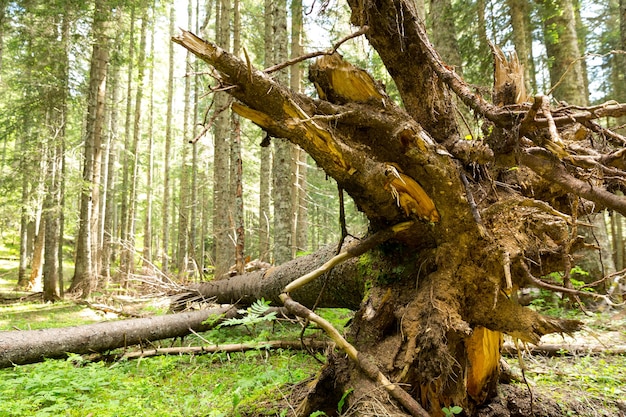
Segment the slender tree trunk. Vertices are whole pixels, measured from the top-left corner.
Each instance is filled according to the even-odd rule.
[[[445,62],[450,66],[454,67],[456,72],[462,74],[462,59],[459,52],[458,43],[456,36],[454,17],[451,0],[431,0],[430,5],[430,11],[429,16],[433,34],[432,39],[433,43]]]
[[[128,220],[129,220],[130,190],[129,181],[130,183],[132,172],[132,161],[135,156],[131,154],[131,144],[132,114],[132,91],[135,54],[135,21],[136,19],[135,6],[131,4],[129,36],[128,63],[127,72],[125,118],[124,129],[124,134],[122,177],[122,183],[120,191],[121,199],[121,204],[119,216],[120,220],[120,263],[121,281],[125,284],[130,272],[128,269],[129,247],[129,242],[130,238]]]
[[[549,62],[550,81],[554,90],[554,97],[558,100],[585,105],[589,102],[585,90],[586,85],[577,35],[573,1],[567,0],[556,2],[538,0],[541,5],[543,20],[544,41]]]
[[[153,152],[154,132],[153,126],[154,124],[154,82],[155,34],[155,14],[156,12],[154,2],[151,8],[152,12],[151,33],[149,80],[149,87],[150,95],[147,138],[148,142],[146,152],[148,160],[146,171],[146,202],[144,218],[143,245],[143,266],[144,272],[149,273],[152,269],[152,255],[153,251],[152,244],[152,220],[153,210],[152,206],[153,194],[153,174],[154,156]]]
[[[233,263],[233,237],[229,232],[233,227],[234,220],[233,216],[234,212],[230,210],[229,203],[231,199],[229,195],[230,189],[230,158],[231,152],[229,127],[230,121],[228,106],[229,96],[225,93],[216,93],[214,100],[215,116],[214,142],[214,197],[213,230],[215,250],[215,277],[222,277]],[[217,23],[216,28],[218,44],[228,52],[231,44],[230,27],[230,14],[231,4],[230,0],[221,0],[216,2],[217,11],[216,15]]]
[[[28,228],[29,218],[27,209],[28,205],[28,193],[29,185],[26,174],[26,170],[23,171],[22,186],[21,205],[20,228],[20,246],[19,257],[18,278],[16,288],[27,288],[28,284],[28,279],[26,273],[28,265],[28,243],[29,245],[27,230]]]
[[[273,139],[274,149],[274,154],[272,171],[273,177],[273,188],[274,224],[273,234],[274,240],[274,263],[281,264],[292,258],[292,233],[293,211],[292,202],[293,184],[291,175],[292,145],[288,142],[281,138]],[[286,0],[277,0],[272,4],[273,10],[273,37],[275,45],[274,54],[274,63],[285,62],[288,57],[287,8]],[[288,84],[288,74],[280,71],[275,77],[283,84]]]
[[[62,240],[59,234],[60,227],[59,216],[60,209],[59,196],[61,148],[57,143],[49,150],[50,156],[47,174],[47,191],[44,206],[45,243],[43,273],[43,295],[44,301],[53,301],[58,300],[61,296],[59,273],[59,265],[58,252],[60,244]]]
[[[307,252],[309,248],[308,239],[309,241],[309,235],[308,231],[309,227],[308,210],[308,195],[307,190],[308,166],[307,154],[303,150],[299,153],[298,168],[298,194],[299,198],[297,207],[298,213],[297,222],[298,220],[296,239],[296,248],[297,252]]]
[[[576,33],[577,34],[579,53],[581,57],[585,56],[587,53],[587,42],[588,30],[583,22],[581,12],[581,0],[572,0],[574,13]],[[586,59],[581,59],[579,60],[581,68],[584,92],[584,96],[587,97],[586,103],[588,103],[590,95],[589,90],[589,81],[587,63]]]
[[[199,71],[199,64],[198,60],[194,60],[193,69],[193,99],[192,122],[191,136],[193,139],[191,146],[192,151],[189,184],[189,208],[188,237],[187,250],[189,254],[189,264],[193,269],[193,277],[198,278],[198,271],[202,269],[197,255],[198,239],[197,233],[198,229],[198,217],[200,202],[198,194],[199,154],[200,150],[198,139],[197,141],[199,122],[199,107],[200,83],[197,74]],[[195,23],[195,30],[199,34],[200,26],[199,20],[200,10],[200,1],[196,0],[194,17]]]
[[[532,31],[530,27],[530,5],[528,0],[506,0],[510,13],[513,42],[519,61],[524,67],[524,77],[526,81],[526,87],[527,91],[531,91],[536,90],[534,63],[532,55]]]
[[[169,43],[168,54],[169,58],[168,63],[167,102],[164,153],[163,189],[162,210],[162,233],[161,256],[161,268],[164,273],[167,273],[169,269],[170,225],[171,188],[170,181],[170,163],[173,125],[172,121],[173,117],[174,74],[174,54],[173,43]],[[175,31],[176,13],[173,1],[169,7],[169,27],[170,37],[174,37]]]
[[[19,256],[18,277],[16,287],[17,289],[27,288],[28,284],[28,278],[26,273],[29,261],[29,248],[30,244],[28,236],[28,227],[31,220],[31,215],[29,214],[30,186],[29,178],[31,171],[31,163],[29,153],[29,141],[32,127],[32,123],[30,118],[24,115],[22,119],[23,133],[20,138],[16,143],[16,154],[20,154],[19,163],[21,178],[20,231],[20,245]],[[31,68],[27,67],[24,77],[28,80],[31,75]],[[31,43],[27,41],[27,47],[30,48]]]
[[[4,30],[5,24],[6,8],[8,4],[8,0],[0,0],[0,82],[2,79],[3,57],[4,49]]]
[[[611,86],[610,97],[622,103],[626,102],[626,55],[622,53],[615,53],[609,56],[611,76],[610,74]],[[626,0],[609,0],[608,20],[606,24],[607,28],[615,27],[619,27],[619,33],[614,44],[610,45],[610,50],[617,50],[626,51]],[[622,134],[626,133],[626,117],[622,117],[615,120],[614,124],[621,127],[617,132]]]
[[[234,248],[235,267],[238,274],[243,274],[245,265],[245,250],[246,246],[244,216],[243,183],[243,174],[241,132],[241,125],[239,116],[232,112],[231,117],[231,155],[230,159],[231,171],[230,176],[231,188],[230,192],[232,200],[235,243]],[[233,54],[238,56],[241,52],[241,25],[240,4],[239,0],[234,0],[233,7]]]
[[[52,136],[51,144],[48,148],[48,165],[46,176],[46,190],[44,204],[43,219],[45,226],[45,238],[43,277],[43,295],[44,301],[55,301],[62,297],[63,293],[62,282],[62,246],[63,241],[61,232],[62,212],[61,198],[63,155],[63,150],[66,133],[66,123],[68,116],[68,110],[67,101],[70,93],[69,89],[70,47],[69,43],[71,20],[68,13],[64,13],[62,20],[62,35],[61,42],[63,53],[63,62],[59,69],[59,76],[61,83],[58,93],[59,111],[54,117],[56,130]]]
[[[291,179],[293,192],[291,205],[293,213],[292,226],[292,235],[291,239],[292,245],[291,257],[295,258],[298,252],[306,250],[306,228],[308,227],[306,217],[306,155],[300,147],[291,144],[291,149],[292,153],[291,157],[292,173]],[[303,6],[301,0],[293,0],[290,7],[291,21],[291,49],[290,58],[295,58],[303,54],[302,40],[303,36]],[[301,92],[302,74],[303,70],[300,64],[290,66],[290,88],[294,91]]]
[[[28,290],[33,291],[40,291],[42,288],[42,280],[44,256],[45,240],[45,222],[43,216],[41,216],[38,225],[34,244],[33,255],[33,259],[31,265],[31,270],[29,279]]]
[[[98,0],[95,5],[93,31],[95,41],[92,54],[89,86],[89,99],[84,146],[83,169],[83,182],[81,192],[79,229],[77,239],[75,269],[70,291],[78,294],[84,298],[88,298],[97,284],[96,277],[92,256],[93,246],[92,233],[96,230],[97,220],[94,216],[94,206],[93,198],[98,192],[100,178],[99,167],[99,159],[104,118],[106,91],[106,77],[109,54],[106,33],[106,23],[108,19],[108,5],[106,0]],[[97,209],[95,213],[97,217]]]
[[[187,274],[189,257],[189,226],[190,204],[190,169],[188,165],[189,153],[189,140],[191,139],[193,130],[191,123],[194,117],[192,113],[192,82],[193,75],[189,74],[185,77],[184,92],[185,101],[184,106],[183,122],[184,126],[183,133],[184,142],[181,152],[181,169],[178,208],[178,225],[177,268],[180,277],[186,278]],[[193,1],[189,0],[187,12],[189,28],[193,26]],[[186,68],[192,68],[192,55],[188,53],[186,59]]]
[[[135,239],[137,203],[137,191],[139,176],[138,150],[142,132],[142,106],[145,83],[144,85],[146,60],[146,42],[148,21],[147,8],[142,11],[142,22],[140,32],[140,41],[137,60],[138,75],[137,76],[137,87],[135,101],[132,144],[130,148],[129,171],[130,176],[129,181],[129,200],[126,224],[127,230],[127,239],[124,243],[127,256],[120,260],[124,263],[122,270],[131,275],[134,271],[135,263]]]
[[[612,235],[614,255],[614,260],[615,266],[617,270],[622,270],[625,266],[624,257],[625,253],[626,255],[624,243],[623,222],[623,216],[616,212],[612,212],[611,219],[612,231]]]
[[[270,233],[271,217],[270,209],[271,197],[270,199],[272,173],[271,169],[272,165],[272,148],[268,139],[266,143],[262,143],[260,148],[259,183],[259,202],[258,225],[258,258],[262,261],[268,261],[270,258]],[[265,0],[264,5],[264,64],[266,68],[273,64],[273,52],[272,31],[273,25],[272,4],[271,0]]]
[[[101,268],[100,272],[106,286],[110,282],[111,274],[111,263],[114,258],[114,250],[115,246],[114,237],[119,235],[116,230],[115,223],[117,204],[116,192],[117,190],[116,181],[118,177],[116,166],[118,160],[119,134],[119,121],[120,117],[119,104],[121,100],[121,83],[120,68],[119,64],[115,63],[109,72],[110,100],[108,133],[106,151],[108,153],[107,162],[105,184],[103,188],[104,194],[102,236],[102,245]],[[121,24],[121,12],[117,11],[118,15],[115,21]],[[121,36],[116,36],[116,44],[120,44],[120,40]]]

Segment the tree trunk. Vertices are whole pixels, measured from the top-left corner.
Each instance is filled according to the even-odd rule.
[[[270,258],[270,221],[271,217],[270,210],[270,202],[271,182],[272,174],[271,170],[272,164],[272,148],[270,145],[270,139],[266,131],[264,140],[259,150],[260,154],[259,175],[259,201],[258,224],[258,260],[267,262]],[[272,35],[273,19],[271,11],[271,0],[265,0],[264,5],[264,67],[270,67],[273,63],[273,48]]]
[[[118,149],[120,145],[118,140],[119,130],[120,109],[119,104],[121,100],[121,81],[119,60],[115,58],[109,72],[110,100],[108,134],[106,150],[107,156],[106,176],[103,185],[103,207],[101,257],[101,268],[100,273],[103,278],[105,288],[109,284],[111,277],[111,265],[115,257],[115,236],[118,236],[116,226],[117,203],[116,192],[119,188],[115,185],[118,178],[116,167],[118,160]],[[115,20],[120,25],[122,13],[118,10]],[[121,35],[119,31],[116,37],[116,44],[120,44]]]
[[[219,278],[226,274],[234,259],[231,233],[234,213],[231,209],[230,186],[231,181],[230,176],[231,171],[230,164],[231,153],[230,132],[230,122],[229,97],[227,93],[216,93],[214,98],[215,118],[215,126],[214,139],[215,143],[214,158],[214,191],[213,236],[215,248],[215,277]],[[217,22],[218,44],[229,52],[231,43],[230,26],[231,21],[230,14],[230,0],[221,0],[216,3],[217,11],[216,16]]]
[[[83,180],[80,197],[80,212],[79,229],[77,238],[75,270],[70,290],[84,298],[89,297],[96,284],[96,271],[93,264],[93,239],[92,234],[98,229],[93,225],[96,224],[98,210],[94,210],[98,203],[92,199],[98,195],[100,176],[99,167],[105,104],[107,66],[109,57],[108,42],[106,35],[106,27],[108,16],[108,3],[104,0],[100,0],[95,4],[93,30],[95,40],[92,54],[89,87],[89,105],[87,116],[83,165]]]
[[[3,57],[4,47],[4,34],[5,18],[6,8],[8,4],[8,0],[2,0],[0,3],[0,80],[2,80]]]
[[[128,168],[129,178],[128,187],[129,185],[128,196],[129,200],[126,214],[126,238],[123,244],[124,246],[123,255],[120,260],[120,267],[125,275],[125,279],[134,272],[135,264],[135,244],[136,216],[135,214],[138,209],[137,198],[137,190],[139,179],[139,162],[137,153],[142,135],[142,124],[143,100],[145,84],[146,53],[148,18],[147,5],[144,8],[141,19],[140,40],[137,61],[137,85],[135,101],[133,129],[133,135],[131,145],[129,151]]]
[[[321,56],[310,68],[309,76],[320,96],[319,100],[293,91],[210,42],[203,41],[186,30],[175,40],[224,75],[220,81],[237,100],[231,109],[252,121],[272,136],[284,138],[302,147],[353,199],[358,209],[368,217],[372,237],[394,225],[410,223],[409,227],[375,249],[340,267],[356,269],[343,274],[349,286],[335,289],[340,280],[330,280],[321,297],[338,292],[357,301],[339,300],[342,304],[360,305],[350,328],[348,358],[343,357],[330,361],[329,382],[334,392],[356,391],[347,401],[363,414],[366,401],[351,403],[351,398],[366,399],[378,392],[370,376],[383,375],[392,384],[386,387],[401,390],[433,416],[443,416],[442,407],[460,405],[468,416],[496,392],[502,332],[534,344],[546,333],[576,331],[580,322],[546,318],[519,305],[511,295],[523,285],[550,285],[535,277],[561,270],[578,243],[575,234],[576,205],[569,205],[568,192],[626,213],[626,200],[580,178],[579,159],[561,137],[569,134],[565,126],[584,117],[574,107],[553,112],[541,96],[532,104],[519,104],[503,109],[485,101],[441,60],[430,44],[411,0],[383,0],[373,3],[349,0],[354,26],[367,26],[366,38],[377,51],[400,92],[403,108],[393,102],[370,76],[335,54]],[[249,300],[262,294],[269,298],[294,299],[303,304],[313,304],[324,280],[315,280],[300,288],[277,279],[286,269],[279,268],[206,285],[211,294],[227,294],[223,300]],[[456,126],[453,93],[494,127],[487,141],[463,141]],[[323,262],[304,264],[318,254],[292,261],[303,267],[301,275]],[[320,398],[322,380],[318,381],[318,399],[336,408],[335,398]],[[367,292],[361,293],[352,282],[366,282]],[[425,415],[413,404],[405,403],[414,415]],[[615,115],[626,113],[626,106],[615,106]],[[317,410],[303,406],[303,414]]]
[[[44,256],[45,240],[46,242],[45,233],[45,224],[44,217],[41,216],[37,230],[33,252],[33,257],[31,265],[31,270],[29,279],[28,290],[31,291],[40,291],[42,288],[42,279]]]
[[[274,243],[273,252],[273,260],[277,265],[292,259],[292,237],[293,209],[292,205],[293,183],[291,175],[292,159],[292,147],[291,143],[281,138],[273,139],[274,155],[272,162],[273,188],[274,225],[273,232]],[[289,37],[287,29],[287,0],[277,0],[272,3],[272,14],[274,49],[274,63],[285,62],[288,58],[288,51]],[[288,73],[281,71],[275,75],[283,85],[287,85],[289,81]]]
[[[225,319],[234,317],[238,314],[234,308],[223,307],[205,310],[145,318],[108,322],[58,329],[50,329],[0,332],[0,368],[37,362],[41,361],[45,358],[59,358],[66,357],[70,353],[83,354],[97,352],[104,352],[118,348],[126,348],[133,345],[169,338],[181,337],[194,332],[207,331]],[[220,320],[212,320],[210,324],[202,323],[211,317],[216,317]]]
[[[168,71],[167,94],[167,102],[164,153],[163,184],[162,213],[162,224],[161,265],[161,270],[165,273],[169,271],[170,223],[170,201],[171,197],[170,182],[170,164],[173,129],[172,121],[173,117],[174,74],[174,54],[173,43],[170,43],[168,50]],[[174,36],[176,17],[175,8],[173,2],[169,7],[169,24],[170,36]]]
[[[145,274],[151,274],[153,267],[152,227],[153,205],[153,182],[154,160],[153,146],[154,140],[154,76],[155,40],[155,20],[154,15],[156,11],[153,3],[152,7],[151,32],[149,79],[148,81],[150,94],[147,138],[148,142],[146,155],[148,159],[146,170],[146,180],[145,191],[146,197],[144,217],[143,244],[143,250],[142,265]]]
[[[462,74],[462,59],[459,52],[458,42],[456,37],[457,31],[456,31],[452,4],[451,0],[431,0],[429,16],[432,29],[432,40],[435,47],[441,55],[443,60],[450,66],[455,68],[456,72]]]
[[[507,0],[507,4],[511,15],[511,24],[513,43],[520,63],[524,68],[524,78],[526,82],[526,91],[536,91],[535,71],[532,50],[532,30],[530,20],[530,7],[529,0]]]
[[[130,239],[128,222],[129,218],[129,206],[131,203],[129,190],[132,172],[132,161],[135,155],[131,154],[132,110],[132,91],[135,55],[135,24],[136,17],[135,6],[131,4],[130,19],[128,57],[128,62],[126,86],[126,97],[124,131],[124,140],[122,156],[122,180],[120,192],[121,200],[119,218],[120,216],[120,268],[121,282],[125,282],[130,271],[127,270],[128,262],[129,241]]]
[[[578,40],[573,2],[569,0],[558,2],[539,0],[542,9],[544,41],[549,62],[550,81],[554,90],[554,95],[557,100],[562,100],[568,103],[576,103],[580,105],[586,105],[588,100],[584,86],[586,85]]]

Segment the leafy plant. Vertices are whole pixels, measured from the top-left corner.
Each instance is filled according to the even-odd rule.
[[[238,310],[238,313],[243,314],[243,317],[224,320],[218,327],[243,325],[251,333],[255,330],[256,326],[261,323],[274,321],[276,318],[276,312],[267,313],[267,311],[270,307],[271,302],[262,298],[254,302],[251,306],[246,309],[242,309]]]
[[[339,414],[341,414],[343,409],[344,404],[345,406],[345,401],[349,395],[353,392],[353,388],[349,388],[351,389],[346,390],[339,401],[337,409]]]
[[[459,406],[453,406],[451,407],[444,407],[443,406],[442,411],[446,417],[452,417],[452,416],[460,414],[463,410],[463,408]]]

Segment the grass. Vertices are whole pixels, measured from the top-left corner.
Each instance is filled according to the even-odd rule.
[[[285,351],[266,352],[262,350],[244,353],[195,356],[165,356],[149,358],[138,361],[124,361],[112,364],[95,362],[77,366],[72,357],[66,361],[52,361],[1,371],[0,395],[3,400],[0,404],[0,415],[7,416],[112,416],[209,416],[213,417],[237,414],[239,407],[254,408],[257,415],[280,415],[279,409],[258,409],[259,399],[273,396],[314,373],[317,366],[307,355]]]

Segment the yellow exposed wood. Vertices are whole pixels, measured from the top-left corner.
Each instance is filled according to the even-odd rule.
[[[292,100],[286,100],[283,105],[283,110],[288,118],[284,122],[285,126],[289,128],[298,128],[303,129],[306,137],[313,143],[314,147],[329,155],[336,163],[351,174],[355,171],[345,160],[342,154],[338,148],[332,135],[310,117]],[[252,109],[240,103],[234,103],[231,108],[239,115],[250,120],[264,129],[269,129],[273,127],[278,127],[276,121],[269,115],[260,111]]]
[[[372,100],[382,100],[384,97],[373,78],[365,71],[354,66],[348,62],[343,60],[339,54],[335,53],[331,55],[325,55],[319,58],[311,68],[312,73],[324,74],[323,80],[316,76],[314,82],[320,98],[334,102],[366,102]]]
[[[507,90],[509,90],[511,97],[507,97],[504,103],[495,103],[499,105],[518,104],[527,101],[527,96],[524,77],[524,66],[520,63],[516,52],[510,53],[508,59],[499,47],[490,44],[494,58],[494,92],[498,95],[503,93]]]
[[[467,392],[474,400],[480,403],[484,400],[488,392],[490,386],[498,376],[498,370],[500,358],[500,349],[502,345],[502,333],[482,327],[476,327],[472,334],[467,340],[466,345],[468,359],[469,363],[467,377]]]
[[[389,177],[389,181],[386,185],[387,190],[390,191],[395,198],[398,206],[402,208],[406,216],[414,215],[421,219],[433,222],[437,222],[441,219],[433,201],[419,184],[409,176],[399,172],[393,165],[389,165],[386,173]]]
[[[268,129],[275,125],[275,123],[272,118],[268,115],[264,113],[250,108],[240,103],[233,103],[232,110],[240,116],[245,118],[251,121],[264,129]]]

